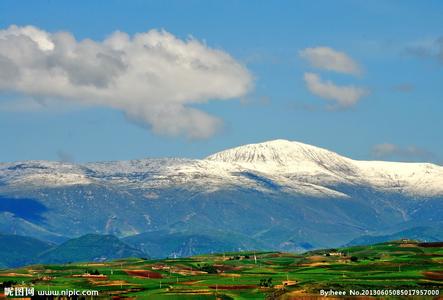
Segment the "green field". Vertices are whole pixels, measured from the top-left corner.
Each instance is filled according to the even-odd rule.
[[[368,246],[360,246],[338,249],[318,250],[300,254],[269,252],[250,252],[215,254],[187,258],[155,260],[127,259],[101,263],[75,263],[60,265],[34,265],[16,269],[0,270],[1,293],[5,286],[21,286],[32,287],[36,290],[98,290],[100,295],[107,298],[111,295],[126,297],[135,297],[157,299],[298,299],[302,296],[318,296],[321,289],[328,290],[344,291],[348,294],[351,289],[359,291],[408,291],[412,293],[424,293],[428,290],[443,292],[443,243],[421,243],[410,241],[398,241]],[[435,296],[413,298],[435,298]]]

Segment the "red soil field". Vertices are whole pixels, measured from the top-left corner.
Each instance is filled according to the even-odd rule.
[[[443,247],[443,242],[430,242],[428,243],[419,243],[418,246],[423,247],[429,247],[427,248],[434,247]]]
[[[155,272],[147,270],[125,270],[125,272],[129,275],[146,278],[151,278],[156,279],[163,278],[162,274]]]
[[[425,277],[430,279],[437,280],[443,280],[443,271],[428,271],[430,272],[425,272],[423,273]]]
[[[252,289],[257,288],[257,285],[216,285],[212,285],[208,287],[214,289],[231,290],[246,289]]]

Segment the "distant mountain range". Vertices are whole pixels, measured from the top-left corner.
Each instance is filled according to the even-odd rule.
[[[346,246],[366,245],[370,245],[384,242],[405,239],[416,240],[424,242],[434,242],[443,241],[443,229],[440,225],[435,227],[416,227],[398,232],[393,234],[375,236],[373,235],[365,235],[352,240]]]
[[[136,257],[141,258],[188,257],[198,253],[222,253],[229,249],[235,249],[239,243],[246,249],[263,249],[263,245],[255,243],[252,239],[239,241],[239,237],[221,234],[218,241],[202,234],[183,234],[177,233],[173,234],[157,232],[148,232],[142,234],[128,237],[121,240],[112,235],[87,234],[78,238],[68,240],[58,245],[42,241],[29,237],[14,235],[6,235],[0,234],[0,268],[10,268],[34,264],[53,264],[77,262],[98,262],[109,261],[114,259]],[[426,242],[432,242],[443,241],[443,228],[416,227],[393,234],[376,236],[362,236],[351,241],[346,246],[370,245],[404,239]],[[309,249],[309,245],[304,245]]]
[[[78,164],[42,161],[29,161],[0,164],[0,233],[29,236],[53,245],[87,234],[114,235],[133,248],[153,257],[180,256],[209,252],[236,251],[244,249],[259,249],[287,251],[302,251],[314,248],[337,247],[364,236],[390,235],[418,227],[443,229],[443,167],[427,163],[405,163],[353,160],[324,149],[296,142],[277,140],[263,143],[247,145],[220,152],[201,160],[172,158]]]

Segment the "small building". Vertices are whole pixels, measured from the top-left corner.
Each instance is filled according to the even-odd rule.
[[[341,256],[339,257],[344,256],[344,253],[340,252],[329,252],[329,254],[328,252],[329,256]]]

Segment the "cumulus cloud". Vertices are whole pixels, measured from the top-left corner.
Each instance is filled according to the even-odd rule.
[[[339,86],[330,81],[323,81],[318,74],[312,73],[304,73],[304,79],[309,91],[318,96],[325,99],[334,101],[337,106],[346,108],[355,105],[361,98],[367,94],[367,91],[363,88],[358,87],[350,85],[351,86]]]
[[[307,48],[299,52],[299,56],[304,59],[308,61],[313,67],[346,74],[357,75],[361,74],[361,69],[359,65],[350,57],[346,53],[335,50],[329,47],[316,47],[312,48]]]
[[[0,91],[12,92],[37,99],[60,99],[77,103],[106,106],[121,110],[131,119],[152,129],[155,133],[175,136],[182,135],[192,138],[207,138],[214,134],[221,124],[221,120],[195,107],[195,104],[205,103],[211,100],[224,100],[244,96],[252,88],[253,80],[248,70],[227,53],[221,50],[211,48],[192,37],[185,40],[180,39],[163,30],[152,30],[130,36],[123,32],[115,32],[103,41],[96,41],[89,39],[79,41],[69,32],[50,33],[31,26],[21,27],[11,26],[4,30],[0,30]]]
[[[389,143],[381,143],[383,144],[378,144],[373,147],[371,152],[374,157],[380,159],[398,159],[410,161],[436,161],[436,157],[435,154],[425,149],[423,149],[413,145],[404,147],[395,144]]]

